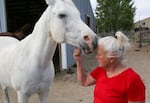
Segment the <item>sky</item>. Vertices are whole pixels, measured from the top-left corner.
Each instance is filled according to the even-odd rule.
[[[134,18],[134,22],[144,19],[150,17],[150,0],[133,0],[134,4],[134,5],[136,8],[135,17]],[[96,5],[96,3],[97,5],[96,0],[90,0],[91,2],[92,7],[93,11],[95,11]]]

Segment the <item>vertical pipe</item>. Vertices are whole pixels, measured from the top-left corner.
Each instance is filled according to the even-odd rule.
[[[0,27],[1,31],[0,32],[6,32],[7,31],[7,27],[6,14],[6,8],[5,3],[6,5],[5,0],[0,0],[0,9],[1,7],[0,12],[1,12],[0,17],[0,25],[1,29]]]

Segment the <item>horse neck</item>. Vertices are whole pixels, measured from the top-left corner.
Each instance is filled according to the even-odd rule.
[[[49,28],[49,23],[46,22],[48,22],[47,20],[49,19],[47,19],[49,15],[46,13],[50,13],[46,11],[48,10],[46,10],[41,17],[38,22],[37,22],[31,35],[23,40],[22,47],[23,48],[28,49],[26,50],[29,54],[31,59],[35,59],[36,59],[37,63],[41,66],[41,65],[45,65],[50,63],[50,59],[51,61],[54,54],[57,43],[54,40],[50,34],[49,30],[50,26]],[[32,60],[34,61],[36,60]],[[29,47],[26,47],[27,46]]]

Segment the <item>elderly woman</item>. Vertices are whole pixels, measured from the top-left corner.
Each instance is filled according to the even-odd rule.
[[[98,43],[98,47],[97,54],[96,58],[98,62],[98,66],[92,71],[87,75],[85,73],[82,64],[82,59],[81,52],[79,49],[75,49],[74,52],[73,56],[77,64],[77,76],[79,81],[82,86],[87,86],[94,85],[95,83],[94,98],[94,103],[145,103],[145,87],[139,75],[130,67],[128,67],[122,64],[124,53],[129,44],[128,39],[122,32],[117,32],[114,37],[110,36],[99,39]]]

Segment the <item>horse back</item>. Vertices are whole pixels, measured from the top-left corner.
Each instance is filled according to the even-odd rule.
[[[0,50],[4,48],[6,48],[10,46],[17,45],[19,42],[20,41],[15,38],[8,36],[0,36]]]

